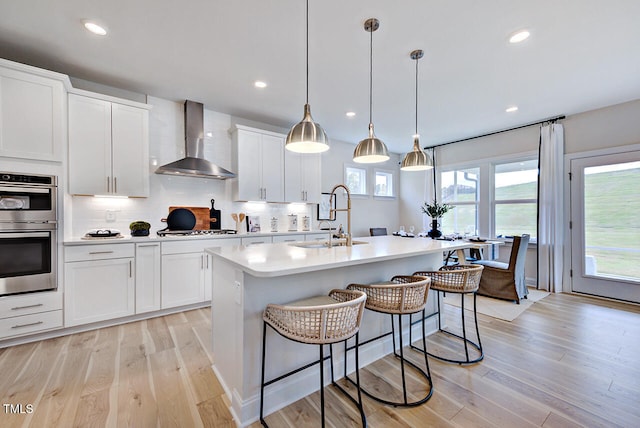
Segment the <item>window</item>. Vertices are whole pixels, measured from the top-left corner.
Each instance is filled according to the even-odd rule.
[[[442,202],[449,204],[454,205],[454,208],[444,215],[440,222],[442,230],[444,234],[450,234],[455,233],[469,235],[476,235],[478,231],[479,180],[480,178],[480,169],[476,167],[449,171],[443,171],[440,175],[441,188],[440,190]]]
[[[354,195],[367,195],[366,169],[354,166],[349,166],[345,165],[345,182],[350,191]]]
[[[538,171],[537,158],[523,161],[497,164],[494,165],[494,223],[495,237],[505,237],[525,234],[530,234],[532,240],[537,238],[537,187]]]
[[[375,185],[374,196],[391,197],[395,197],[394,192],[393,173],[390,171],[375,170]]]

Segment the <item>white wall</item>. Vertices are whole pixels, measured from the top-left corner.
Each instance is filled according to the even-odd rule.
[[[235,228],[235,223],[231,218],[231,212],[243,212],[249,215],[260,215],[263,230],[269,229],[269,219],[273,216],[279,217],[279,231],[286,230],[288,214],[308,215],[312,220],[312,229],[317,229],[316,204],[268,204],[257,202],[234,202],[231,198],[231,181],[190,177],[160,175],[153,173],[157,167],[184,157],[184,120],[182,103],[149,96],[146,101],[153,106],[150,112],[150,157],[149,162],[150,198],[101,198],[82,196],[69,197],[65,209],[69,213],[65,238],[78,238],[92,228],[115,228],[126,234],[132,221],[143,220],[151,223],[153,232],[166,226],[159,220],[167,216],[169,205],[209,207],[211,198],[216,200],[215,206],[222,211],[221,228]],[[286,134],[289,130],[239,118],[205,109],[204,114],[205,134],[211,131],[212,137],[205,137],[205,157],[224,168],[232,170],[231,159],[232,139],[228,131],[235,123]],[[397,228],[399,199],[381,200],[369,198],[354,198],[352,202],[352,230],[355,236],[368,235],[368,227],[380,227]],[[334,185],[344,181],[343,166],[345,161],[351,161],[354,145],[333,140],[329,151],[322,154],[322,192],[329,192]],[[392,155],[392,159],[380,168],[399,171],[397,155]],[[106,221],[106,211],[115,212],[116,220],[111,222]],[[337,223],[347,224],[345,215],[339,213]],[[347,203],[339,197],[339,208]]]

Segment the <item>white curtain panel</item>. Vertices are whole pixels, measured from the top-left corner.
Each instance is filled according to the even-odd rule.
[[[434,174],[436,174],[435,169],[436,169],[434,149],[431,149],[429,154],[432,158],[435,167],[426,171],[425,178],[426,182],[424,202],[428,203],[432,203],[435,198],[436,194],[436,190],[434,184]],[[422,223],[423,231],[429,231],[431,228],[431,218],[427,214],[423,214]]]
[[[556,123],[542,126],[540,131],[539,168],[538,233],[537,241],[538,255],[538,288],[552,292],[562,292],[563,264],[563,220],[564,200],[563,171],[564,137],[563,125]]]

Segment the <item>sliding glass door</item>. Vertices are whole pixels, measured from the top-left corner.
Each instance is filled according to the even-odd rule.
[[[571,184],[571,249],[572,291],[640,303],[640,151],[636,151],[574,159],[570,160]]]

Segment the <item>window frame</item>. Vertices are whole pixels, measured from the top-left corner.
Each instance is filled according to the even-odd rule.
[[[373,189],[372,193],[375,199],[395,199],[397,196],[397,181],[395,172],[393,170],[378,168],[374,168],[373,173],[374,180],[373,181]],[[391,177],[391,195],[380,195],[376,194],[377,179],[378,173],[384,174]]]
[[[511,237],[504,236],[500,238],[497,237],[496,216],[496,209],[498,205],[535,204],[536,213],[537,211],[538,198],[537,183],[536,181],[536,194],[534,198],[520,199],[508,199],[498,200],[496,199],[495,188],[496,181],[495,179],[497,166],[522,162],[526,162],[534,160],[538,162],[538,153],[534,155],[509,157],[509,158],[492,161],[490,166],[491,176],[490,174],[491,206],[491,211],[490,215],[491,223],[490,228],[492,237],[496,239],[511,240]],[[537,237],[532,234],[530,242],[533,243],[537,242]],[[535,235],[537,235],[537,216],[536,216],[534,225]],[[538,165],[536,165],[536,169],[538,169]]]
[[[344,167],[343,171],[344,181],[345,184],[348,188],[347,169],[356,169],[362,171],[361,178],[364,178],[364,186],[363,184],[364,193],[359,193],[353,192],[350,187],[349,189],[352,196],[361,197],[369,197],[370,193],[368,179],[369,172],[367,167],[363,167],[362,165],[353,163],[344,163]]]
[[[518,162],[538,159],[538,151],[529,151],[525,152],[491,158],[483,158],[470,162],[452,163],[436,166],[437,182],[436,193],[439,201],[442,201],[442,172],[458,171],[473,168],[479,168],[479,201],[477,206],[478,226],[477,232],[479,236],[488,237],[505,241],[511,241],[511,239],[496,238],[495,217],[495,182],[494,173],[495,169],[494,165]],[[535,245],[536,241],[533,237],[530,243]],[[533,203],[537,203],[537,196]]]

